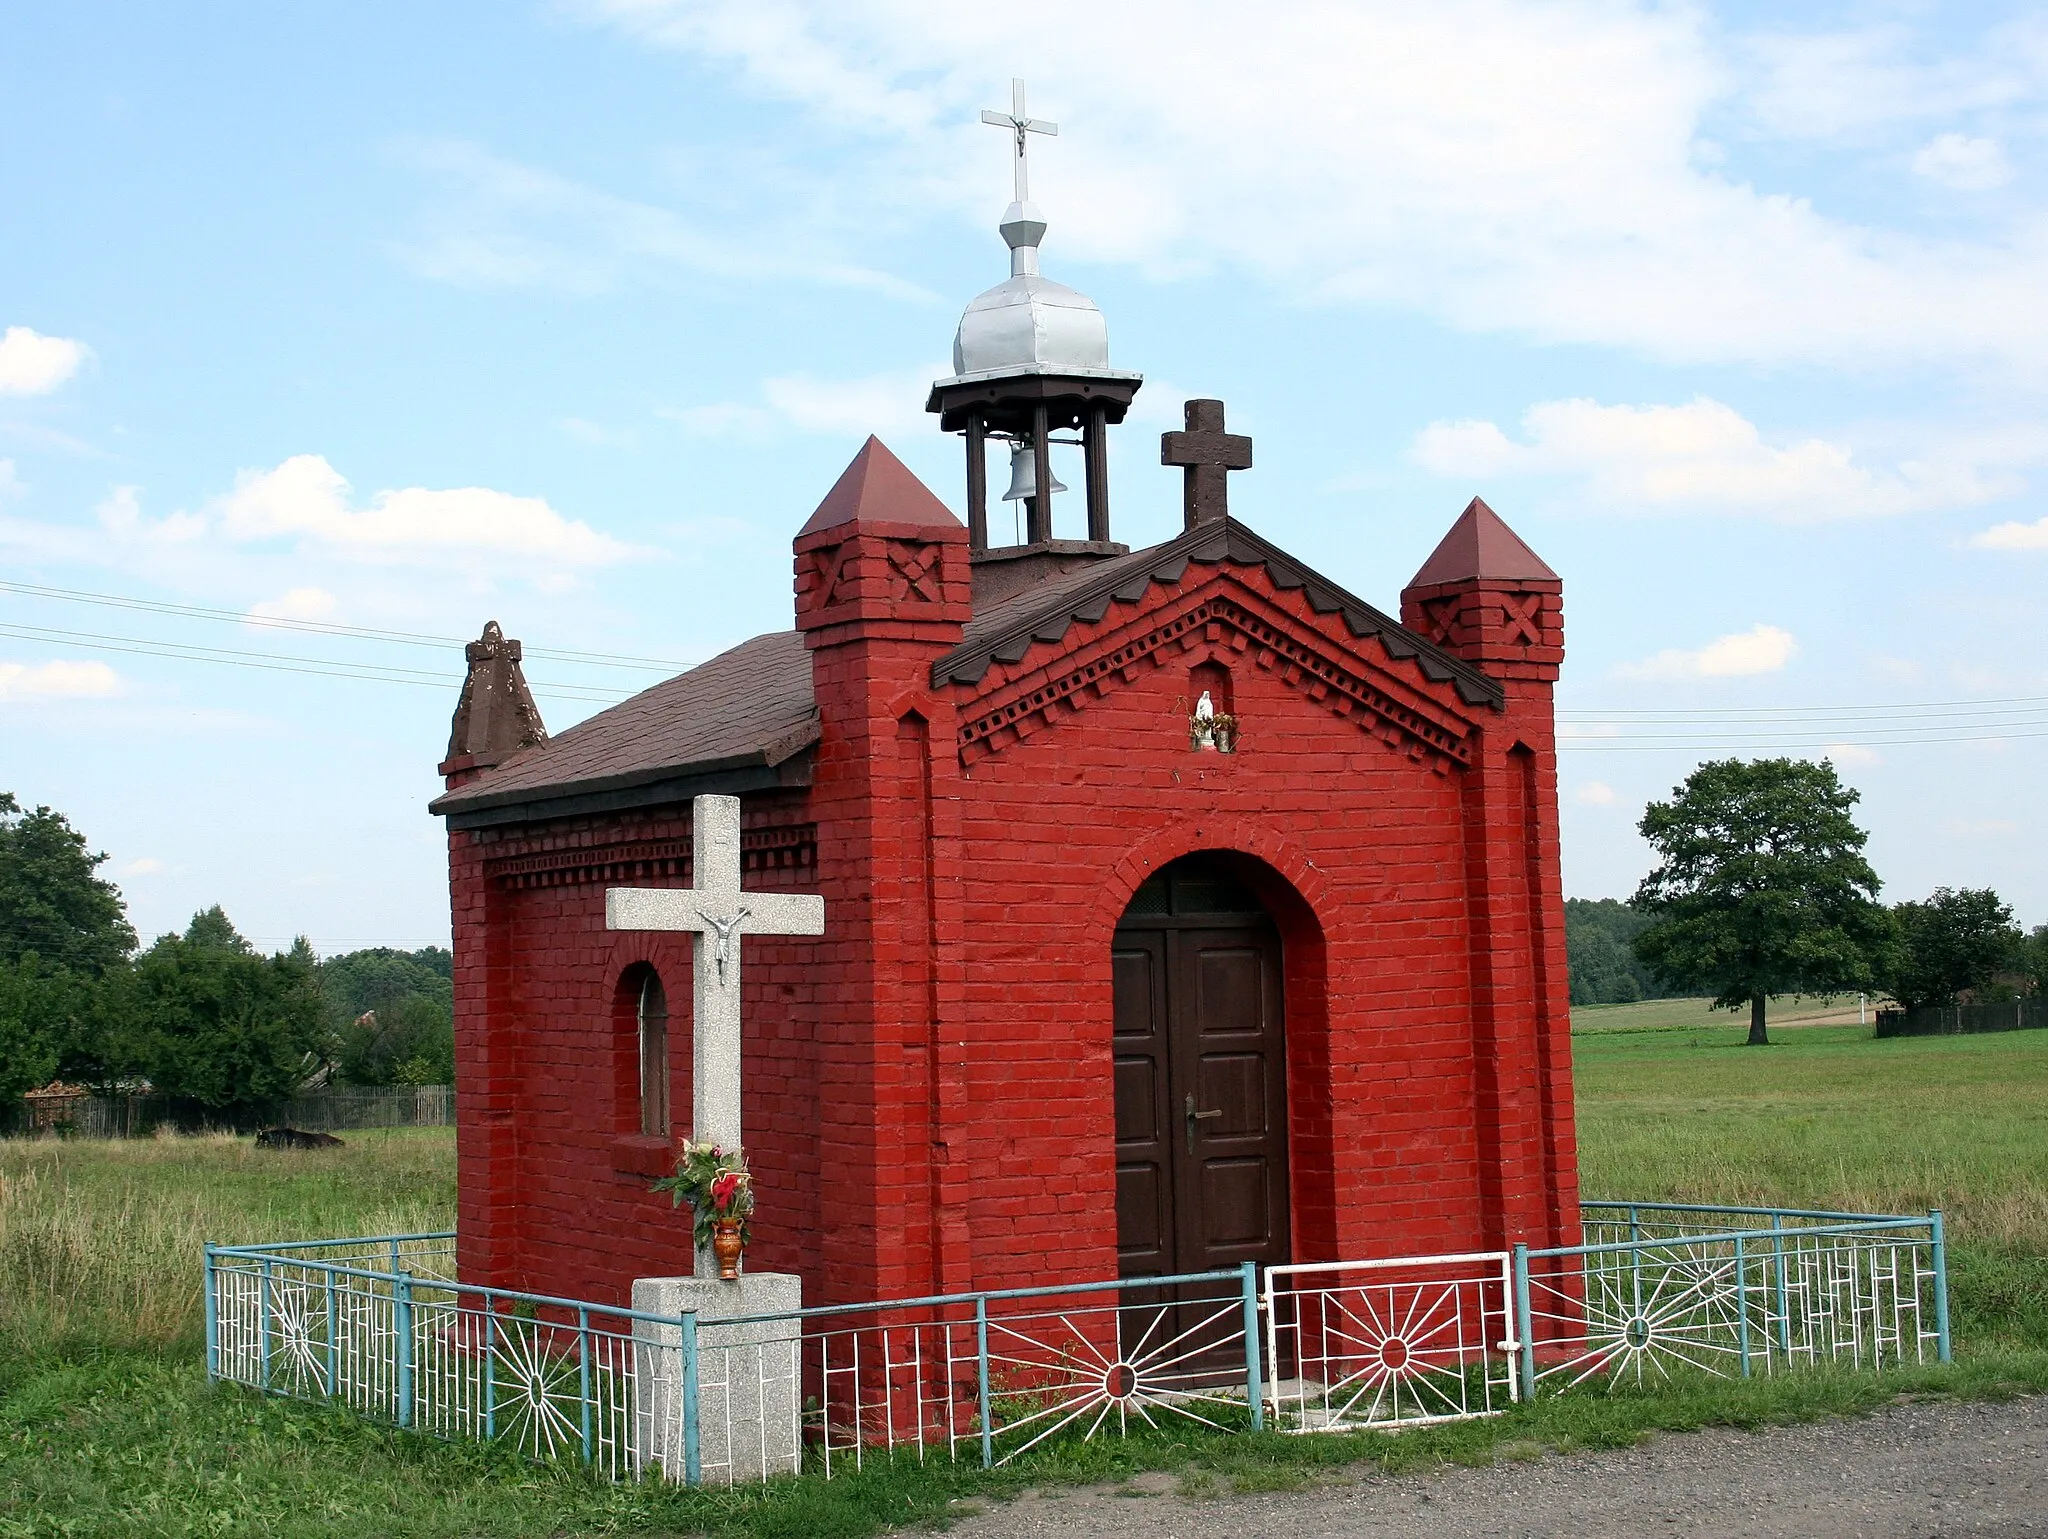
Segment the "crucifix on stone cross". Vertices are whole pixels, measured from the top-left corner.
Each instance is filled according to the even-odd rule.
[[[1221,400],[1195,399],[1184,403],[1186,431],[1161,434],[1161,464],[1184,467],[1184,513],[1186,529],[1225,518],[1227,514],[1227,473],[1252,467],[1252,438],[1224,432],[1225,408]]]
[[[983,123],[1006,128],[1013,132],[1015,144],[1013,166],[1015,202],[1028,203],[1028,171],[1027,134],[1034,133],[1057,136],[1059,125],[1047,121],[1029,118],[1025,105],[1025,84],[1022,79],[1012,79],[1012,109],[1008,114],[984,109],[979,116]]]
[[[742,1146],[740,1017],[742,936],[749,935],[819,936],[824,933],[824,899],[820,896],[745,891],[741,886],[740,803],[738,797],[707,795],[692,799],[693,887],[685,889],[610,888],[606,893],[606,929],[695,933],[693,972],[692,1138],[734,1148]],[[709,1258],[699,1257],[700,1273]]]

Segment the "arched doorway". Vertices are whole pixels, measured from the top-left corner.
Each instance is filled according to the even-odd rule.
[[[1252,1261],[1261,1265],[1290,1261],[1283,962],[1280,930],[1246,878],[1247,857],[1205,852],[1176,859],[1138,888],[1119,923],[1113,940],[1115,1113],[1120,1276],[1137,1277],[1208,1271]]]

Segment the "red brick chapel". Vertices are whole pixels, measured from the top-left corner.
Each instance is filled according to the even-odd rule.
[[[929,409],[966,443],[965,523],[872,437],[794,535],[794,626],[759,636],[550,738],[520,675],[520,646],[490,626],[475,644],[434,811],[447,819],[455,948],[461,1274],[470,1281],[623,1303],[634,1278],[691,1271],[689,1223],[647,1187],[689,1128],[691,934],[606,930],[606,887],[690,885],[692,795],[738,795],[746,887],[824,895],[824,938],[747,937],[741,999],[746,1136],[761,1195],[748,1267],[800,1273],[809,1304],[1312,1260],[1577,1243],[1577,1194],[1551,695],[1562,657],[1561,581],[1476,498],[1401,594],[1397,622],[1227,514],[1226,477],[1252,459],[1215,402],[1193,402],[1161,453],[1185,478],[1185,532],[1136,551],[1111,538],[1106,445],[1142,379],[1109,367],[1104,321],[1090,301],[1037,272],[1044,219],[1021,199],[1003,220],[1013,275],[970,305]],[[1022,543],[990,544],[989,443],[1007,450]],[[1079,483],[1086,538],[1054,537],[1059,469]]]

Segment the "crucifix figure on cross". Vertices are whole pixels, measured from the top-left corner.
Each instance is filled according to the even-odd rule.
[[[734,1149],[742,1146],[740,1014],[742,935],[820,936],[824,931],[824,901],[821,896],[744,891],[741,886],[740,802],[737,797],[708,795],[692,799],[693,887],[685,889],[612,888],[606,891],[607,930],[689,932],[701,937],[693,946],[692,1085],[692,1138]],[[717,1275],[708,1253],[698,1258],[699,1275]]]
[[[1025,84],[1022,79],[1012,79],[1012,110],[1007,114],[991,110],[983,110],[980,115],[982,123],[1006,128],[1014,132],[1015,140],[1013,168],[1015,201],[1020,204],[1028,202],[1028,165],[1027,134],[1058,135],[1058,124],[1028,117],[1025,104]]]
[[[1252,438],[1224,431],[1225,409],[1221,400],[1195,399],[1185,402],[1185,431],[1161,434],[1161,464],[1184,467],[1184,527],[1190,530],[1199,524],[1218,521],[1227,516],[1227,473],[1252,467]]]

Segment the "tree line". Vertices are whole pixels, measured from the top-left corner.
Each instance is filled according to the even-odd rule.
[[[363,950],[321,961],[302,936],[289,950],[263,956],[241,935],[218,905],[194,915],[187,927],[141,948],[117,887],[98,874],[105,860],[61,814],[47,807],[24,808],[12,794],[0,792],[0,1101],[57,1079],[110,1093],[144,1086],[225,1118],[247,1116],[316,1084],[452,1083],[452,956],[445,948]]]
[[[1863,853],[1868,836],[1851,815],[1860,793],[1843,785],[1831,763],[1781,758],[1702,763],[1667,800],[1649,804],[1638,827],[1658,859],[1629,902],[1571,900],[1566,911],[1573,1003],[1606,1003],[1665,994],[1712,995],[1716,1006],[1749,1011],[1749,1042],[1766,1044],[1768,1000],[1785,995],[1874,994],[1910,1008],[2015,997],[2048,986],[2048,925],[2024,932],[2009,905],[1990,889],[1938,888],[1927,900],[1881,904],[1879,879]]]

